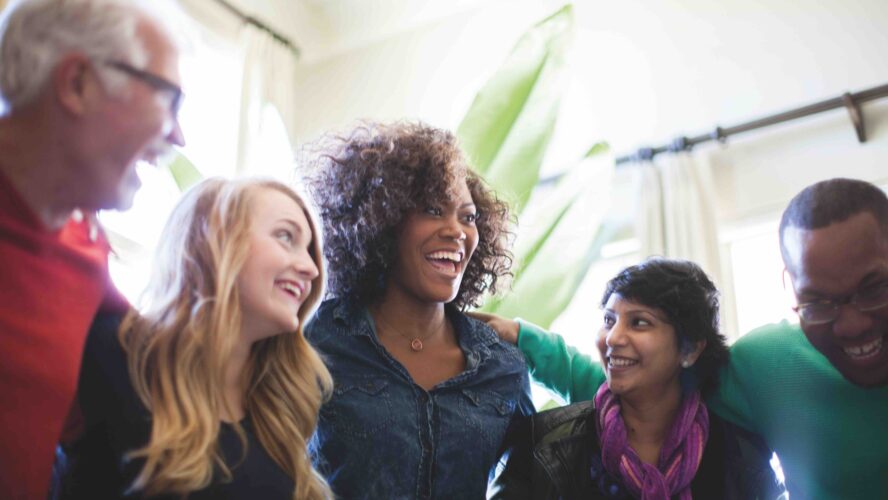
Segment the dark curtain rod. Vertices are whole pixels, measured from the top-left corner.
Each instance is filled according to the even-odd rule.
[[[216,0],[216,2],[245,23],[250,24],[267,33],[280,43],[293,52],[296,57],[300,57],[300,50],[286,37],[256,18],[243,12],[226,0]]]
[[[846,93],[840,96],[729,127],[717,127],[711,132],[689,137],[679,137],[669,144],[656,147],[641,148],[635,153],[618,157],[615,163],[620,164],[635,162],[648,161],[658,154],[690,150],[693,146],[710,141],[718,141],[724,143],[729,136],[789,121],[827,111],[844,107],[847,109],[858,139],[862,143],[866,141],[866,132],[862,113],[859,105],[864,102],[878,99],[888,96],[888,83],[856,93]]]

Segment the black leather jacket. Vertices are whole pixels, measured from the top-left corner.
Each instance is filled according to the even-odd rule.
[[[493,499],[613,499],[632,498],[619,479],[611,476],[605,471],[601,461],[601,451],[595,428],[594,408],[591,400],[540,413],[527,418],[506,437],[511,452],[505,469],[496,480],[491,491]],[[693,499],[777,499],[783,493],[769,464],[771,454],[760,437],[721,419],[710,411],[710,430],[701,464],[691,486]]]

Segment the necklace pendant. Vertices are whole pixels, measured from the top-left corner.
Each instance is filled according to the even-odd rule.
[[[418,338],[415,338],[411,341],[410,345],[411,349],[415,352],[419,352],[423,350],[423,345],[422,341]]]

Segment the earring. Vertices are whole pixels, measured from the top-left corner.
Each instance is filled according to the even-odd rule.
[[[684,368],[688,368],[691,366],[691,362],[687,360],[683,360],[681,364],[682,367]]]

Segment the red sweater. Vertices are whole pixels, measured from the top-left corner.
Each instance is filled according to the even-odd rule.
[[[89,223],[72,219],[58,232],[48,231],[15,191],[4,176],[0,174],[0,497],[16,499],[46,499],[55,449],[75,395],[81,358],[87,332],[94,316],[110,288],[107,270],[108,243],[100,231],[91,238]]]

